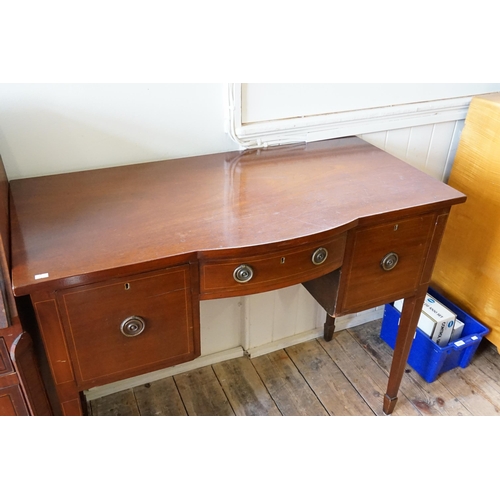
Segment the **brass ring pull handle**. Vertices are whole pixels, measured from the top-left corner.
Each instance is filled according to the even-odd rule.
[[[315,251],[312,256],[312,261],[314,265],[319,265],[323,264],[326,260],[328,256],[328,252],[326,248],[321,247],[316,250]]]
[[[122,321],[120,328],[122,334],[128,337],[134,337],[140,335],[144,330],[146,325],[145,321],[140,317],[136,316],[132,316]]]
[[[398,263],[399,259],[399,258],[398,254],[392,252],[388,254],[382,259],[382,260],[380,264],[383,270],[386,271],[390,271],[395,268]]]
[[[246,283],[250,281],[253,277],[253,269],[249,266],[245,264],[242,264],[234,270],[233,275],[234,278],[236,282],[241,283]]]

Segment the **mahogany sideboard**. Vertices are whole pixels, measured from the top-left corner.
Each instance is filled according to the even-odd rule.
[[[53,377],[62,415],[82,415],[81,392],[87,389],[191,360],[200,355],[200,300],[253,294],[302,283],[326,310],[325,338],[331,339],[334,318],[405,298],[383,409],[387,415],[393,412],[414,333],[450,208],[466,199],[463,194],[356,137],[312,143],[216,154],[11,181],[12,281],[15,296],[30,296]]]

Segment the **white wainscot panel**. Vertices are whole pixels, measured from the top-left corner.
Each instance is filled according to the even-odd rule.
[[[200,305],[201,319],[201,341],[202,355],[207,355],[241,346],[247,350],[260,346],[274,343],[293,336],[322,328],[325,314],[322,309],[302,285],[298,285],[277,290],[238,298],[221,299],[202,301]]]
[[[302,285],[297,285],[274,291],[250,296],[244,298],[246,317],[246,329],[243,335],[243,346],[248,355],[253,357],[279,349],[317,337],[321,335],[325,314],[321,308]]]
[[[246,352],[268,352],[312,338],[316,338],[322,334],[326,313],[301,284],[277,290],[243,297],[202,301],[200,305],[201,341],[202,356],[209,356],[236,348],[241,346]]]
[[[401,129],[362,135],[360,137],[372,144],[407,162],[417,168],[442,181],[447,181],[450,173],[461,133],[465,122],[461,120]]]
[[[318,322],[318,311],[320,307],[308,292],[300,285],[298,285],[266,293],[248,297],[248,340],[244,348],[250,349],[267,343],[280,341],[285,338],[316,329],[321,326]]]
[[[200,301],[200,308],[201,342],[201,350],[202,356],[207,355],[241,346],[242,313],[242,303],[240,298],[226,298],[224,299],[219,299]]]

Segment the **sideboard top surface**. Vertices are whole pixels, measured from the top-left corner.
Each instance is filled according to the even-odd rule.
[[[417,207],[435,208],[463,202],[466,196],[358,138],[346,138],[291,146],[275,147],[264,150],[240,151],[32,178],[11,181],[12,207],[12,273],[14,292],[19,296],[50,285],[82,283],[81,277],[88,277],[107,270],[182,257],[188,260],[202,251],[205,256],[216,257],[219,252],[263,246],[305,242],[319,235],[333,234],[353,227],[363,218],[398,213],[403,215]]]

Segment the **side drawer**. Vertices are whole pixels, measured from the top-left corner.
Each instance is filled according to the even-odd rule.
[[[91,386],[116,380],[191,360],[199,354],[199,329],[194,321],[190,285],[190,273],[189,264],[174,268],[127,277],[107,282],[74,288],[58,292],[58,303],[77,380],[80,386]]]
[[[208,260],[200,264],[200,276],[201,298],[211,298],[237,296],[263,292],[311,280],[339,268],[342,264],[347,236],[343,234],[327,240],[320,240],[316,243],[306,244],[280,251],[273,251],[250,256],[212,260]],[[237,282],[238,269],[246,265],[246,273],[250,272],[251,278],[246,282]],[[313,262],[315,254],[318,261]],[[327,257],[322,259],[322,255]]]
[[[422,216],[402,219],[401,220],[372,227],[355,229],[348,244],[348,261],[342,271],[339,295],[340,308],[339,313],[359,312],[361,310],[381,305],[401,297],[417,288],[420,281],[436,219],[435,214],[427,214]],[[383,268],[383,262],[386,257],[387,270]],[[395,267],[390,268],[396,262]]]

